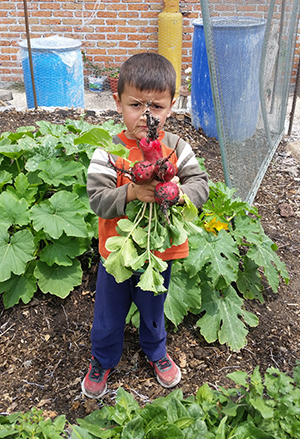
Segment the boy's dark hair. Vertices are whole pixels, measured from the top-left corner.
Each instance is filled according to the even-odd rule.
[[[156,53],[145,52],[143,53],[136,54],[127,59],[121,66],[118,83],[118,92],[120,99],[126,84],[133,86],[142,91],[145,90],[153,90],[161,92],[168,90],[171,96],[171,101],[174,98],[176,86],[176,73],[174,68],[170,61],[163,56]]]

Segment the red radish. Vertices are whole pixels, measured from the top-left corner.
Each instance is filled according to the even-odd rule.
[[[158,161],[158,160],[163,158],[163,154],[161,144],[159,140],[149,140],[145,137],[140,140],[139,145],[143,155],[144,160],[146,160],[154,164]]]
[[[109,160],[108,164],[114,168],[118,174],[125,174],[129,178],[130,178],[132,182],[139,185],[148,184],[156,177],[154,171],[154,166],[151,162],[147,161],[136,162],[133,167],[128,169],[120,168],[112,161],[109,154]]]
[[[170,207],[178,203],[179,199],[179,188],[177,184],[173,182],[161,182],[156,185],[154,195],[155,200],[161,207],[162,212],[164,213],[166,217],[168,222],[170,222],[168,217],[167,210]]]
[[[135,163],[131,170],[130,174],[133,182],[139,185],[148,184],[153,180],[154,176],[154,164],[148,161],[145,160],[140,162]]]
[[[175,167],[170,161],[166,160],[159,160],[156,164],[154,170],[156,177],[158,181],[166,182],[171,181],[176,174],[176,169]]]

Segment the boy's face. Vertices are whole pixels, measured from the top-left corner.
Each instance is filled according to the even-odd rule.
[[[170,116],[172,107],[175,101],[176,100],[171,101],[171,96],[169,91],[160,92],[156,91],[142,91],[135,87],[126,84],[120,100],[118,93],[114,93],[113,97],[114,97],[117,107],[117,111],[123,115],[124,124],[126,125],[125,135],[130,139],[139,140],[146,136],[148,129],[146,122],[146,117],[145,112],[148,107],[152,115],[159,118],[160,122],[158,129],[162,129],[164,125],[166,118]]]

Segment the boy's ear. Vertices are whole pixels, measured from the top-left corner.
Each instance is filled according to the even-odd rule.
[[[176,99],[175,97],[171,103],[168,114],[167,113],[167,117],[170,117],[172,112],[172,108],[176,101]]]
[[[116,93],[113,93],[113,97],[115,101],[117,109],[117,112],[121,114],[122,114],[121,102],[120,98],[118,94],[118,92],[114,92]]]

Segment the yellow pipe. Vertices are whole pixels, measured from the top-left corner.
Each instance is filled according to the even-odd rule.
[[[158,16],[158,53],[166,57],[172,64],[176,72],[176,96],[178,96],[181,83],[182,46],[182,15],[179,11],[179,0],[165,0],[164,5],[164,9]]]

